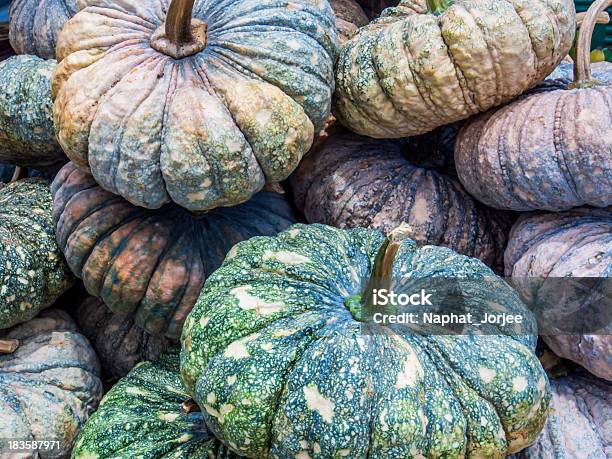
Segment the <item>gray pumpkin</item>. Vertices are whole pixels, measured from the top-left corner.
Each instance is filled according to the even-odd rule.
[[[553,396],[552,403],[553,408],[543,431],[535,444],[529,448],[513,456],[513,459],[609,459],[612,455],[612,385],[606,382],[587,374],[577,374],[551,381],[551,387]]]
[[[73,278],[60,250],[57,246],[52,216],[52,202],[49,181],[44,179],[27,179],[4,186],[0,190],[0,329],[8,328],[31,319],[43,309],[53,304],[58,297],[72,285]]]
[[[0,62],[0,120],[0,161],[20,166],[47,167],[68,161],[56,140],[53,123],[51,92],[51,78],[57,63],[52,60],[44,60],[34,56],[15,56]]]
[[[166,349],[169,343],[162,337],[155,337],[145,332],[142,328],[135,324],[133,315],[122,315],[116,314],[109,310],[100,299],[92,297],[86,297],[77,308],[75,317],[84,334],[90,341],[101,361],[104,371],[110,376],[116,378],[125,376],[136,364],[144,360],[154,360]]]
[[[576,296],[578,292],[568,278],[606,278],[612,276],[612,209],[580,208],[557,214],[542,213],[522,215],[512,228],[509,238],[509,243],[505,253],[505,274],[512,277],[515,286],[525,302],[539,311],[540,320],[551,332],[543,331],[543,339],[557,355],[577,362],[594,374],[608,380],[612,379],[612,327],[602,314],[595,316],[586,313],[589,303],[584,296]],[[601,323],[602,329],[592,330],[592,334],[577,334],[567,325],[586,315],[590,323]],[[577,298],[578,302],[572,300],[558,301],[562,298]]]
[[[13,354],[0,354],[0,438],[19,440],[58,440],[61,446],[43,451],[36,455],[18,457],[62,458],[69,457],[71,447],[80,429],[97,406],[103,395],[103,388],[99,376],[99,362],[87,339],[79,333],[76,325],[64,311],[49,310],[32,320],[5,331],[0,331],[0,340],[19,340],[19,346]],[[15,454],[2,450],[0,458],[14,458]]]
[[[405,222],[409,223],[413,230],[412,238],[424,243],[447,246],[463,254],[478,258],[490,265],[501,265],[505,241],[505,229],[490,212],[471,198],[456,181],[427,167],[416,167],[410,160],[411,153],[410,144],[404,145],[402,141],[390,140],[375,140],[343,132],[331,136],[320,148],[311,152],[302,162],[291,180],[297,206],[301,209],[309,223],[323,223],[342,228],[365,227],[376,228],[386,233]],[[449,165],[440,164],[444,169]]]
[[[11,45],[18,54],[31,54],[46,59],[54,59],[57,36],[63,26],[77,11],[76,0],[13,0],[9,11],[10,19],[10,29],[9,34]]]

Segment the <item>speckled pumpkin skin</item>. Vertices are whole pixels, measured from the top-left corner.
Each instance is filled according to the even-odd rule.
[[[56,139],[53,125],[53,103],[51,97],[51,80],[56,64],[53,60],[46,61],[34,56],[15,56],[0,62],[0,120],[0,161],[27,167],[45,167],[67,161]]]
[[[533,303],[540,290],[544,287],[546,278],[576,277],[581,278],[612,277],[612,209],[596,209],[580,208],[557,214],[542,213],[522,216],[515,224],[509,236],[509,242],[505,255],[506,275],[514,277],[517,290],[528,304]],[[612,381],[612,323],[595,335],[579,335],[560,332],[552,336],[542,336],[544,340],[557,355],[577,362],[599,377]],[[558,316],[567,313],[567,308],[574,310],[577,306],[568,306],[561,302],[553,306],[549,314]],[[564,295],[571,297],[568,290]]]
[[[98,186],[91,176],[82,172],[69,162],[59,173],[52,184],[57,240],[74,274],[83,280],[87,290],[91,295],[101,298],[114,313],[135,314],[135,322],[153,335],[162,335],[175,340],[179,338],[185,318],[193,306],[207,276],[220,266],[226,254],[235,243],[256,235],[274,235],[296,222],[292,210],[284,197],[275,193],[262,192],[246,203],[235,207],[217,209],[198,217],[175,205],[169,205],[159,210],[149,210],[135,206]]]
[[[498,458],[529,445],[536,438],[545,421],[550,397],[547,378],[533,352],[536,337],[530,334],[510,337],[496,327],[492,336],[426,336],[363,332],[343,302],[348,298],[362,293],[371,276],[372,264],[383,240],[381,232],[361,228],[346,231],[322,225],[297,225],[275,237],[254,238],[236,245],[222,266],[208,280],[197,303],[186,322],[182,337],[181,374],[187,389],[202,409],[207,426],[235,452],[252,458],[329,457],[364,458],[442,457],[447,458],[479,457]],[[480,261],[462,256],[444,247],[419,246],[407,239],[401,246],[394,261],[394,272],[415,278],[471,276],[482,280],[482,289],[474,292],[474,303],[494,301],[501,309],[525,314],[528,333],[536,331],[517,295]]]
[[[193,17],[208,24],[205,50],[177,61],[152,48],[152,35],[164,22],[168,0],[142,0],[137,2],[85,0],[79,13],[66,24],[58,39],[58,65],[53,84],[55,98],[54,113],[59,141],[69,158],[83,170],[89,170],[102,187],[141,207],[158,208],[172,201],[192,211],[203,211],[244,202],[263,188],[265,183],[281,181],[291,173],[312,143],[314,133],[322,128],[330,112],[331,98],[334,87],[333,66],[337,53],[337,37],[334,14],[326,0],[265,1],[239,0],[196,0]]]
[[[541,435],[533,446],[515,455],[512,459],[607,459],[612,457],[612,426],[610,422],[612,418],[612,385],[587,374],[577,374],[551,381],[553,410]]]
[[[366,25],[369,21],[368,17],[358,3],[353,0],[330,0],[330,5],[332,8],[336,17],[335,23],[338,33],[338,39],[340,44],[343,44],[355,35],[360,27]]]
[[[492,207],[521,211],[538,209],[560,211],[583,205],[605,207],[612,204],[612,84],[603,83],[592,88],[565,89],[569,81],[558,81],[558,85],[549,84],[504,107],[478,116],[466,123],[458,135],[455,152],[455,162],[460,180],[470,194]]]
[[[439,126],[460,120],[506,102],[519,95],[549,74],[561,61],[571,47],[576,25],[574,3],[568,0],[455,0],[447,10],[437,15],[428,11],[426,0],[402,0],[397,7],[385,10],[379,19],[362,28],[356,36],[342,47],[337,67],[334,113],[341,122],[355,132],[377,138],[395,138],[425,133]]]
[[[26,440],[60,440],[61,448],[41,452],[35,455],[16,455],[5,450],[0,453],[2,459],[12,459],[16,457],[64,458],[69,457],[72,444],[81,427],[96,408],[103,394],[102,383],[99,378],[99,362],[87,339],[79,333],[77,326],[63,310],[49,310],[42,313],[35,319],[5,331],[0,331],[0,339],[18,339],[21,345],[14,354],[0,355],[0,438]]]
[[[74,280],[56,242],[52,217],[52,203],[48,180],[42,179],[25,179],[0,188],[0,329],[8,328],[31,319],[43,309],[53,304],[57,298],[71,286]]]
[[[166,353],[156,362],[144,362],[138,365],[106,394],[98,410],[87,423],[78,438],[72,454],[73,459],[134,458],[163,459],[238,459],[209,433],[202,421],[202,413],[194,412],[186,415],[181,409],[181,404],[190,400],[183,387],[179,375],[179,362],[178,349]]]
[[[425,243],[446,246],[466,255],[476,257],[491,265],[501,266],[506,241],[505,228],[490,212],[471,198],[456,181],[427,167],[417,167],[407,159],[414,151],[409,144],[405,149],[401,141],[375,140],[346,133],[340,133],[333,136],[319,149],[309,154],[302,162],[291,180],[297,206],[301,209],[309,223],[323,223],[342,228],[365,227],[375,228],[387,233],[404,222],[410,223],[413,233],[411,238]],[[434,162],[443,158],[432,158]]]
[[[44,59],[54,59],[57,35],[66,22],[77,12],[77,0],[13,0],[9,9],[10,21],[9,37],[11,45],[18,54],[24,54],[35,55]]]
[[[164,350],[169,346],[169,342],[165,338],[151,336],[135,323],[133,315],[122,315],[116,314],[109,310],[100,299],[88,297],[76,309],[75,318],[82,330],[84,335],[89,339],[101,362],[103,370],[111,377],[118,378],[125,376],[138,363],[145,360],[153,360],[159,357]]]

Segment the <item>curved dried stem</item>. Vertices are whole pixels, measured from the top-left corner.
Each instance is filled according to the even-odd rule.
[[[25,177],[27,173],[27,168],[17,166],[14,171],[14,172],[10,181],[12,183],[17,181]]]
[[[574,69],[575,73],[574,84],[577,84],[591,81],[590,51],[592,38],[595,26],[600,16],[606,9],[612,5],[612,0],[596,0],[591,6],[585,14],[579,31],[576,49],[576,60]]]
[[[193,40],[191,29],[191,23],[193,12],[194,0],[172,0],[167,15],[165,25],[165,34],[168,39],[178,47],[192,42]]]

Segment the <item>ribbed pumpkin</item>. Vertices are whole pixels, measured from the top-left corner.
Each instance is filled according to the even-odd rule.
[[[189,412],[183,408],[190,398],[184,391],[179,375],[179,360],[178,349],[168,352],[155,362],[142,362],[106,394],[99,409],[87,423],[78,438],[72,454],[72,459],[84,459],[118,457],[125,458],[132,457],[154,459],[160,458],[191,459],[233,459],[237,458],[209,433],[202,421],[203,415],[199,412]]]
[[[170,204],[159,210],[150,210],[135,206],[98,186],[91,176],[82,172],[69,162],[58,174],[52,185],[57,240],[74,274],[83,280],[90,295],[101,298],[112,311],[121,314],[135,314],[135,322],[149,333],[179,339],[184,320],[197,298],[207,276],[220,266],[226,254],[235,243],[254,236],[275,234],[295,222],[292,210],[284,197],[276,193],[262,192],[246,203],[235,207],[218,209],[202,215],[193,215],[178,206]]]
[[[599,0],[593,4],[581,27],[577,44],[578,53],[575,82],[567,86],[543,88],[506,106],[474,118],[464,126],[457,139],[455,160],[460,180],[471,195],[495,208],[524,211],[537,209],[559,211],[583,205],[605,207],[612,204],[612,84],[592,80],[589,65],[590,41],[597,14],[612,3],[608,0]]]
[[[342,228],[371,227],[387,232],[406,221],[413,229],[412,238],[424,243],[447,246],[461,253],[479,258],[489,265],[501,265],[506,239],[504,225],[500,224],[494,216],[470,197],[456,181],[427,167],[415,166],[411,159],[428,162],[419,157],[420,150],[396,140],[375,140],[343,132],[331,136],[322,146],[309,154],[302,162],[291,180],[297,206],[301,209],[309,223],[324,223]],[[445,169],[452,168],[452,164],[444,164],[444,153],[427,159]]]
[[[158,208],[172,201],[192,211],[203,211],[244,202],[262,189],[265,183],[283,180],[293,171],[329,115],[334,82],[333,66],[337,53],[337,37],[334,14],[327,1],[296,0],[291,2],[239,0],[204,1],[172,0],[149,0],[136,2],[85,0],[79,13],[68,22],[59,36],[57,50],[59,63],[53,85],[55,100],[54,111],[59,142],[71,160],[83,170],[90,171],[102,187],[141,207]]]
[[[21,166],[49,167],[67,160],[55,137],[53,122],[51,91],[51,77],[56,66],[55,61],[48,61],[32,56],[15,56],[0,62],[0,120],[0,161]]]
[[[114,378],[124,377],[137,363],[146,360],[153,360],[159,357],[169,344],[167,340],[162,337],[151,336],[135,323],[133,315],[124,315],[116,314],[109,310],[99,298],[87,297],[81,302],[76,310],[75,318],[82,330],[84,335],[88,338],[101,361],[103,370],[110,376]]]
[[[48,180],[41,179],[25,179],[5,186],[0,183],[0,329],[8,328],[31,319],[43,309],[52,305],[59,296],[71,286],[74,280],[56,242],[52,217],[52,203]]]
[[[338,33],[338,40],[341,45],[357,33],[358,29],[368,23],[368,17],[358,3],[353,0],[330,0],[330,4],[336,17],[335,23]]]
[[[574,3],[570,0],[402,0],[398,7],[386,9],[379,19],[362,28],[356,36],[342,47],[337,67],[334,113],[341,122],[355,132],[377,138],[394,138],[425,133],[437,127],[460,120],[511,100],[547,76],[561,61],[571,47],[576,25]]]
[[[9,12],[10,18],[10,27],[9,34],[11,45],[18,54],[29,54],[38,56],[45,59],[54,59],[57,36],[64,25],[77,11],[77,0],[12,0]]]
[[[576,374],[570,376],[551,381],[553,409],[544,429],[537,442],[531,447],[515,455],[512,459],[608,459],[612,453],[612,426],[610,422],[612,418],[612,385],[587,374]]]
[[[577,362],[596,375],[612,381],[612,325],[605,318],[606,311],[600,311],[599,318],[589,316],[590,325],[606,323],[603,330],[592,330],[593,334],[580,335],[566,325],[578,324],[577,319],[587,312],[592,299],[579,292],[583,287],[576,285],[576,292],[569,282],[560,283],[563,278],[607,278],[612,276],[612,209],[580,208],[557,214],[544,214],[524,215],[517,221],[510,234],[508,247],[505,254],[506,275],[514,278],[513,283],[527,304],[540,311],[541,318],[552,332],[542,338],[557,355]]]
[[[7,440],[35,440],[60,441],[60,448],[53,444],[53,449],[30,454],[11,453],[5,441],[2,457],[11,458],[20,457],[69,458],[72,445],[81,427],[96,408],[103,394],[102,383],[99,378],[99,364],[95,354],[86,338],[80,334],[76,325],[64,311],[50,310],[40,314],[37,318],[8,330],[0,331],[0,340],[19,340],[19,346],[13,354],[0,353],[0,438]]]
[[[360,228],[346,231],[322,225],[297,225],[275,237],[254,238],[236,245],[224,263],[208,280],[197,303],[186,322],[182,337],[181,374],[187,390],[203,411],[206,424],[221,441],[237,453],[253,458],[309,457],[313,458],[462,457],[501,458],[532,443],[545,423],[550,395],[547,378],[534,352],[535,340],[532,318],[513,290],[478,260],[456,254],[446,247],[420,246],[406,238],[405,226],[385,238],[379,231]],[[365,311],[361,304],[390,273],[397,274],[390,286],[396,294],[409,291],[412,281],[448,278],[476,280],[467,301],[474,311],[492,302],[499,310],[525,317],[521,334],[496,326],[482,328],[483,335],[426,335],[395,332],[389,328],[369,329],[359,316]]]

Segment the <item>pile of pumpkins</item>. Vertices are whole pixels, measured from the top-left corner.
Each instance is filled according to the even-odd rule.
[[[0,439],[57,441],[23,457],[62,458],[506,458],[612,458],[612,327],[608,279],[612,274],[612,64],[588,62],[594,23],[607,21],[612,0],[596,0],[587,13],[577,16],[571,0],[215,0],[12,0],[9,39],[17,55],[0,61],[0,238]],[[396,333],[367,323],[363,315],[373,288],[387,285],[405,291],[413,282],[447,278],[475,280],[467,305],[525,317],[521,331],[493,324],[471,334]],[[571,279],[591,279],[592,293],[585,296]],[[590,326],[577,331],[564,327],[586,314]],[[22,453],[1,445],[0,459]]]

